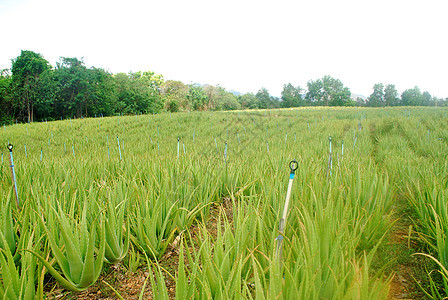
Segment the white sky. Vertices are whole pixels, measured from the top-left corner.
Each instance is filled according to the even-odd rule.
[[[104,0],[0,0],[0,69],[11,67],[11,60],[20,55],[20,49],[41,53],[54,67],[60,56],[83,58],[86,65],[104,68],[113,73],[150,70],[163,75],[167,79],[181,80],[185,83],[219,84],[227,89],[254,93],[263,86],[273,95],[280,96],[283,85],[289,82],[305,87],[308,80],[322,78],[325,74],[339,79],[354,93],[370,96],[374,83],[395,84],[399,92],[416,85],[438,97],[448,97],[448,0],[311,0],[303,1],[191,0],[126,1]]]

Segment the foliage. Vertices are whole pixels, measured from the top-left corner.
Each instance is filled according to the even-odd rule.
[[[281,103],[281,107],[285,108],[292,107],[297,107],[304,106],[305,102],[302,96],[303,89],[299,86],[295,87],[290,83],[283,85],[283,89],[281,98],[282,102]]]
[[[61,57],[54,68],[40,54],[24,49],[19,56],[13,60],[11,70],[2,70],[0,76],[0,122],[7,124],[18,122],[53,120],[68,118],[78,118],[98,116],[154,114],[164,111],[176,112],[181,111],[216,111],[221,110],[285,108],[305,106],[371,106],[375,107],[388,106],[446,106],[448,99],[432,97],[428,92],[420,92],[418,87],[404,91],[400,98],[394,85],[390,84],[385,86],[380,83],[374,85],[373,92],[366,103],[363,98],[351,99],[350,89],[344,86],[340,80],[327,75],[320,79],[308,81],[306,91],[299,86],[295,86],[291,83],[284,84],[280,99],[271,95],[265,87],[254,93],[239,94],[228,91],[220,86],[192,84],[186,85],[180,81],[172,80],[165,81],[162,75],[149,71],[112,74],[103,69],[85,66],[82,58]]]
[[[337,106],[349,106],[353,105],[351,98],[351,94],[350,90],[346,87],[344,87],[342,83],[339,79],[335,79],[328,75],[325,75],[322,79],[312,80],[307,83],[308,91],[305,98],[309,104],[314,105]]]

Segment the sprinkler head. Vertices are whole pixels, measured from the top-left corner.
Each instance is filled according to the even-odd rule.
[[[7,147],[10,152],[12,152],[13,146],[12,144],[8,144],[8,146]]]
[[[332,138],[330,135],[329,138],[328,138],[331,143]]]
[[[289,164],[289,165],[291,172],[295,172],[298,168],[298,163],[294,158]]]

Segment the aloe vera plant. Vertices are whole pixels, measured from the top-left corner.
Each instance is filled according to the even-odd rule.
[[[50,247],[56,261],[62,272],[61,274],[41,255],[34,251],[28,250],[35,255],[48,270],[51,275],[66,289],[77,292],[85,290],[91,285],[95,283],[99,276],[104,262],[106,243],[104,221],[98,220],[92,224],[88,224],[85,210],[79,221],[69,219],[59,206],[59,210],[54,212],[56,220],[52,227],[46,226]],[[99,234],[97,237],[97,227],[100,227]]]
[[[113,264],[121,261],[128,254],[130,242],[130,228],[129,221],[126,222],[125,217],[125,213],[128,212],[127,204],[124,199],[116,205],[111,198],[106,204],[106,211],[104,219],[105,225],[105,237],[106,241],[105,246],[105,261]]]
[[[6,203],[3,203],[1,211],[0,220],[0,232],[3,238],[0,239],[0,249],[5,251],[9,251],[10,254],[14,255],[16,252],[16,235],[13,222],[11,207],[11,201],[7,201]]]
[[[36,291],[35,282],[35,276],[37,267],[37,263],[30,253],[21,254],[20,265],[16,265],[13,257],[9,249],[0,249],[0,262],[1,276],[2,280],[0,282],[0,299],[20,300],[33,299],[35,298]],[[33,249],[34,236],[34,232],[29,231],[29,232],[24,233],[28,242],[26,246],[27,251]],[[0,239],[3,243],[7,243],[5,236],[0,231]]]

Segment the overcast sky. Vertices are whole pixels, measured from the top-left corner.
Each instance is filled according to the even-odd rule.
[[[405,89],[417,86],[437,97],[448,97],[448,1],[444,0],[314,0],[300,1],[192,0],[124,1],[102,0],[0,0],[1,39],[0,48],[0,68],[11,68],[11,59],[20,55],[21,49],[41,53],[54,67],[60,56],[83,58],[86,65],[103,68],[113,73],[150,70],[163,75],[167,79],[180,80],[185,83],[219,84],[227,89],[255,93],[263,86],[272,94],[279,97],[284,83],[306,87],[306,82],[328,75],[339,79],[354,93],[370,96],[374,83],[395,84],[400,93]]]

